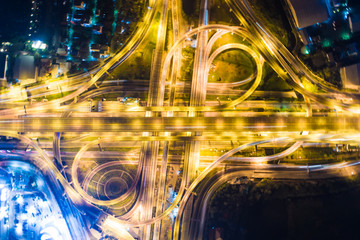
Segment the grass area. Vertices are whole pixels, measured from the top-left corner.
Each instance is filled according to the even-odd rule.
[[[131,80],[138,79],[149,80],[150,78],[151,65],[153,52],[156,46],[156,42],[160,16],[158,13],[155,18],[155,23],[151,27],[149,36],[149,40],[142,44],[142,46],[135,52],[123,63],[113,71],[109,79],[126,79]]]
[[[206,149],[202,149],[200,152],[201,156],[215,156],[219,157],[225,153],[226,152],[230,150],[231,149],[219,149],[215,147],[214,148]]]
[[[91,99],[96,100],[97,100],[101,101],[104,97],[107,101],[117,101],[117,98],[120,97],[137,98],[141,98],[139,99],[143,100],[147,99],[148,92],[146,91],[141,91],[133,93],[128,93],[130,92],[123,90],[125,91],[123,91],[116,93],[108,93],[100,95]]]
[[[50,95],[48,95],[44,97],[32,98],[35,100],[37,101],[35,102],[40,102],[44,99],[47,99],[49,101],[60,98],[64,97],[74,92],[75,91],[67,91],[69,92],[64,92],[56,94]]]
[[[137,51],[129,58],[122,64],[114,70],[112,74],[111,79],[129,79],[127,80],[142,79],[147,80],[150,78],[150,74],[152,55],[153,51],[155,48],[155,44],[151,42],[149,43],[148,43],[147,47],[139,51]]]
[[[359,156],[359,152],[335,152],[333,148],[329,147],[306,147],[304,148],[300,147],[297,151],[281,159],[281,163],[288,163],[305,165],[308,163],[310,164],[308,165],[325,164],[346,161],[356,160]],[[267,147],[263,148],[259,147],[255,148],[250,148],[234,154],[233,157],[252,157],[267,156],[276,154],[285,150],[290,146],[283,148],[271,148]],[[231,149],[225,148],[218,148],[215,146],[208,149],[201,149],[201,156],[220,156]]]
[[[191,47],[187,47],[182,49],[182,56],[183,56],[182,60],[181,69],[181,80],[184,81],[191,81],[192,78],[194,61],[195,49]]]
[[[165,50],[168,51],[171,47],[173,45],[174,39],[174,37],[173,24],[171,11],[172,11],[171,9],[168,15],[167,22],[166,36],[165,43]]]
[[[274,70],[265,62],[263,69],[263,79],[258,88],[258,90],[279,91],[288,91],[292,89],[284,80],[280,78]],[[242,43],[248,45],[246,41],[244,42],[242,38],[234,34],[225,34],[214,43],[213,50],[214,50],[227,43]],[[237,57],[236,61],[231,61],[231,63],[238,64],[250,67],[249,60],[252,64],[252,72],[246,76],[250,76],[255,70],[255,64],[250,55],[246,54],[246,58],[242,57],[240,53]],[[215,76],[209,76],[209,82],[218,80],[216,73]],[[240,89],[248,89],[252,83],[250,83],[237,88]],[[223,70],[226,70],[225,65]],[[209,74],[212,74],[211,70]],[[231,52],[236,52],[234,51],[228,51]],[[226,73],[228,71],[225,71],[225,75]],[[241,75],[246,75],[245,73]],[[245,78],[247,77],[243,77],[243,79]]]
[[[184,16],[183,16],[185,20],[186,20],[190,23],[192,22],[197,23],[199,18],[200,2],[200,0],[182,0],[182,8]]]
[[[258,90],[271,91],[288,91],[293,89],[284,81],[286,80],[281,79],[273,69],[266,63],[265,62],[263,69],[263,79],[258,88]]]
[[[307,55],[301,54],[299,54],[300,59],[317,75],[325,80],[325,81],[330,83],[334,85],[339,88],[343,87],[342,86],[342,83],[340,74],[340,70],[339,66],[333,65],[329,63],[327,59],[326,53],[325,51],[321,49],[317,49],[310,52],[311,53]]]
[[[137,29],[138,23],[139,21],[143,21],[143,17],[146,11],[145,5],[143,1],[139,0],[114,0],[115,10],[114,14],[115,20],[112,24],[113,29],[112,34],[110,48],[111,46],[111,52],[114,53],[118,51],[123,45],[120,44],[126,44]]]
[[[356,174],[353,178],[339,179],[315,180],[277,180],[265,179],[252,181],[245,178],[239,179],[242,184],[223,184],[216,192],[211,201],[206,221],[206,228],[204,232],[204,239],[210,239],[210,235],[217,229],[222,239],[339,239],[351,239],[357,235],[357,220],[359,216],[359,209],[358,200],[360,196],[360,177]],[[262,230],[258,231],[261,225]]]
[[[226,44],[233,43],[239,43],[247,45],[250,45],[245,41],[243,41],[244,39],[236,34],[235,34],[228,33],[223,35],[218,39],[217,40],[213,45],[212,50],[212,52],[218,48]],[[210,34],[213,34],[217,31],[211,31],[209,35],[210,38]]]
[[[210,13],[210,23],[215,24],[224,24],[239,25],[240,23],[236,17],[234,17],[234,15],[230,13],[230,9],[226,3],[222,0],[213,0],[211,6],[209,13]]]
[[[213,64],[215,67],[210,69],[209,75],[208,82],[212,82],[227,83],[239,81],[243,80],[251,76],[255,71],[255,64],[250,55],[243,51],[235,50],[230,50],[220,54],[214,61]]]
[[[322,91],[319,87],[313,84],[307,80],[306,79],[302,79],[302,83],[305,89],[311,92],[318,93]]]
[[[248,0],[251,6],[256,15],[266,26],[284,45],[290,49],[294,46],[296,41],[295,37],[292,32],[292,30],[281,2],[281,0]]]
[[[356,160],[358,156],[358,152],[336,152],[331,148],[315,148],[309,147],[311,148],[299,148],[298,150],[281,160],[281,162],[286,162],[301,165],[309,163],[309,165],[323,164],[326,163],[326,164],[345,161],[349,161]]]

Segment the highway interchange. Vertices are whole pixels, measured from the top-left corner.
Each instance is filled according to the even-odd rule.
[[[311,179],[348,176],[357,172],[359,161],[332,164],[309,166],[274,164],[275,160],[285,158],[307,143],[338,144],[360,144],[359,97],[355,94],[338,90],[314,74],[275,37],[265,27],[252,11],[246,0],[225,0],[231,11],[241,23],[241,27],[209,23],[210,1],[201,0],[199,23],[197,27],[187,31],[181,21],[181,0],[152,0],[143,19],[129,41],[119,52],[88,72],[70,76],[65,79],[51,79],[39,86],[26,88],[15,87],[0,96],[0,135],[18,139],[33,150],[34,157],[31,161],[41,169],[46,168],[46,172],[54,175],[63,188],[66,195],[81,212],[99,220],[98,224],[101,229],[121,239],[161,239],[163,221],[177,209],[172,235],[172,239],[202,239],[207,202],[218,187],[230,180],[242,176],[253,177],[259,175],[259,170],[266,170],[266,177],[279,178]],[[286,113],[238,111],[256,91],[263,78],[263,66],[266,61],[281,78],[304,97],[304,111]],[[95,85],[110,75],[114,69],[132,56],[148,37],[151,26],[157,26],[157,39],[149,81],[118,81],[122,86]],[[255,73],[247,79],[241,79],[232,86],[227,83],[208,83],[208,74],[215,58],[231,48],[247,52],[252,58],[256,67]],[[135,91],[149,91],[146,105],[128,105],[117,102],[104,102],[101,111],[93,112],[88,106],[92,98],[111,92],[126,92],[139,87]],[[194,67],[191,84],[178,81],[182,58],[181,50],[188,38],[195,38],[197,46],[194,56]],[[263,144],[274,145],[279,144],[288,148],[283,151],[266,157],[238,157],[232,156],[243,150]],[[117,161],[100,161],[95,165],[84,160],[96,158],[93,150],[115,146],[133,148],[137,151],[124,151]],[[171,203],[167,202],[169,174],[173,162],[182,166],[182,179],[176,196]],[[240,95],[230,101],[217,104],[206,99],[207,94],[217,94],[249,83],[250,87]],[[210,141],[215,143],[235,141],[240,143],[214,159],[201,155],[201,149],[208,147]],[[40,97],[59,92],[62,85],[62,91],[73,91],[64,97],[44,102],[27,101],[32,96]],[[234,34],[245,40],[241,43],[227,43],[213,50],[214,43],[227,34]],[[165,51],[167,19],[171,10],[174,43]],[[316,104],[340,113],[338,115],[314,116],[313,108]],[[80,151],[64,154],[65,145],[62,141],[62,134],[74,138],[72,144]],[[121,194],[109,197],[103,186],[112,185],[112,180],[123,187]],[[186,85],[190,95],[188,103],[180,104],[176,96]],[[329,94],[317,94],[304,88],[303,81],[309,81]],[[170,155],[170,149],[179,142],[185,150],[181,157]],[[32,139],[40,135],[54,139],[52,143],[40,143]],[[187,204],[192,197],[196,199],[192,209]],[[72,158],[68,165],[62,165],[66,156]],[[123,165],[131,165],[132,172],[124,171]],[[196,222],[191,219],[192,212],[202,221]],[[45,149],[45,145],[52,147],[52,156]],[[340,100],[352,98],[351,104]],[[327,97],[335,94],[340,97],[336,99]],[[106,197],[99,197],[102,190]],[[231,163],[223,166],[226,160]]]

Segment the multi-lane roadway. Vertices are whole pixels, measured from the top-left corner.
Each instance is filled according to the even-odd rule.
[[[99,224],[104,231],[109,231],[119,238],[130,239],[134,236],[144,239],[162,239],[165,229],[164,220],[178,207],[178,216],[174,222],[173,239],[201,239],[207,202],[213,192],[226,181],[239,176],[249,176],[259,169],[271,169],[270,176],[309,178],[309,170],[321,172],[323,178],[332,176],[340,169],[351,169],[357,172],[358,161],[333,165],[303,166],[268,165],[263,163],[280,159],[290,155],[305,143],[360,144],[359,101],[358,95],[341,91],[328,84],[310,71],[270,33],[253,12],[246,0],[225,0],[243,27],[209,23],[210,3],[206,0],[201,0],[199,26],[186,32],[179,8],[180,0],[156,0],[150,2],[143,20],[132,37],[120,51],[100,65],[87,72],[64,79],[51,79],[44,84],[24,89],[18,87],[0,95],[0,135],[17,138],[37,152],[29,154],[34,164],[51,172],[63,187],[66,194],[83,213],[90,211],[92,216],[101,215],[104,222]],[[241,108],[260,107],[259,103],[243,102],[252,96],[264,78],[263,61],[268,62],[280,76],[304,97],[307,114],[282,115],[269,112],[260,113],[254,112],[251,117],[235,110]],[[135,52],[148,36],[150,27],[157,25],[157,40],[149,80],[121,81],[121,86],[114,86],[109,82],[94,90],[87,90],[107,76]],[[208,83],[207,78],[212,62],[222,53],[231,49],[236,49],[247,52],[254,60],[256,67],[255,73],[247,79],[240,79],[235,83]],[[138,161],[125,159],[127,154],[107,153],[109,158],[119,157],[123,160],[102,162],[91,169],[83,169],[81,165],[83,159],[98,156],[89,150],[109,143],[117,151],[123,151],[121,142],[138,142],[131,158],[137,157]],[[92,98],[111,92],[148,92],[147,106],[105,103],[96,113],[92,111]],[[181,51],[186,40],[197,34],[192,80],[191,84],[179,80],[182,61]],[[276,155],[261,157],[231,157],[234,153],[262,144],[285,143],[291,146]],[[227,141],[241,140],[242,145],[214,159],[206,158],[200,154],[201,147],[207,147],[206,141]],[[170,203],[167,199],[170,170],[174,161],[183,167],[177,196]],[[77,139],[78,153],[65,153],[60,150],[69,146],[61,140],[62,133],[79,135],[89,132],[88,138],[96,138],[83,143],[84,136]],[[29,137],[38,134],[48,136],[53,137],[52,150],[55,161],[35,142]],[[310,101],[316,102],[316,106],[350,112],[346,115],[319,116],[312,117],[312,106]],[[104,189],[112,181],[124,182],[124,194],[111,198]],[[36,97],[55,94],[61,91],[73,91],[58,99],[40,103],[31,103],[20,102]],[[242,94],[225,103],[206,102],[206,95],[227,94]],[[244,42],[229,42],[214,50],[214,44],[224,35],[230,33],[240,36]],[[324,90],[327,94],[311,92],[303,87],[304,78]],[[224,161],[232,158],[229,171],[210,177],[211,173],[220,169]],[[194,204],[195,208],[191,209],[187,204],[196,190],[204,198]],[[179,87],[190,92],[189,99],[176,99]],[[117,167],[128,164],[137,166],[133,175]],[[175,156],[168,153],[174,144],[181,145],[181,155]],[[188,217],[192,211],[201,219],[200,224],[192,225]],[[62,165],[62,157],[66,157],[68,162],[69,155],[73,158],[71,167]],[[335,94],[343,99],[352,99],[351,105],[330,97]],[[172,38],[168,38],[168,17],[171,17]],[[248,91],[233,89],[250,83]],[[79,108],[83,103],[89,111],[85,113]],[[100,198],[100,191],[105,191],[106,198]],[[91,181],[99,174],[98,182]],[[95,189],[98,195],[93,195],[91,189]],[[263,107],[268,102],[262,98]],[[172,44],[165,40],[174,39]],[[275,108],[280,106],[269,102]],[[202,172],[199,167],[206,168]]]

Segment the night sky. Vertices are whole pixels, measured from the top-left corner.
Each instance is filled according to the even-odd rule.
[[[0,15],[0,41],[7,41],[14,37],[26,37],[29,24],[31,5],[31,0],[1,0]]]

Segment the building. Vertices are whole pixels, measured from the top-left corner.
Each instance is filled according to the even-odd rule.
[[[8,55],[4,54],[0,54],[0,86],[5,86],[7,83],[7,79],[6,75],[7,69],[8,59]]]
[[[67,55],[67,51],[66,48],[63,47],[59,48],[61,47],[57,48],[57,52],[56,50],[57,55],[62,56],[66,56]]]
[[[340,73],[343,85],[344,88],[360,90],[360,64],[358,63],[359,64],[355,64],[348,66],[344,67],[340,69]]]
[[[110,53],[110,47],[106,45],[102,46],[99,44],[91,44],[91,46],[90,50],[92,54],[93,57],[98,59],[101,58],[103,59],[108,57]]]
[[[103,26],[99,25],[94,25],[92,29],[94,34],[98,35],[103,33],[102,32]]]
[[[340,0],[331,0],[330,2],[333,7],[337,8],[341,6],[342,1]]]
[[[326,54],[327,59],[330,64],[336,64],[335,61],[334,55],[333,52],[330,52]]]
[[[86,3],[84,1],[80,0],[74,0],[74,5],[75,9],[80,9],[84,10],[86,6]]]
[[[6,80],[7,63],[8,55],[4,54],[0,54],[0,80]]]
[[[33,82],[35,79],[35,61],[34,56],[24,55],[23,55],[16,58],[14,67],[14,71],[13,75],[14,79],[17,79],[23,82]]]
[[[318,23],[321,23],[329,19],[329,7],[328,9],[329,4],[328,0],[287,0],[288,5],[293,16],[296,27],[300,29],[308,27]]]
[[[28,36],[34,39],[34,38],[36,39],[39,35],[39,28],[42,21],[42,15],[40,9],[41,9],[42,1],[37,0],[33,0],[32,3],[31,9],[30,20],[29,32]]]
[[[6,188],[11,189],[12,181],[12,177],[10,173],[5,170],[0,168],[0,183],[1,189],[2,189]],[[3,197],[2,195],[1,197]]]
[[[59,73],[60,75],[63,74],[67,73],[70,69],[71,67],[71,62],[69,62],[64,59],[57,59],[57,61],[56,61],[59,65]]]
[[[91,44],[90,49],[91,52],[100,52],[101,48],[101,45],[99,44]]]
[[[352,33],[355,33],[360,31],[360,16],[359,16],[355,14],[348,16],[349,26]]]
[[[308,44],[312,43],[312,40],[309,35],[306,29],[302,29],[298,31],[301,41],[306,45],[310,45]]]
[[[358,56],[358,52],[357,45],[356,43],[350,43],[352,44],[348,44],[346,47],[346,55],[349,57],[356,57]]]

